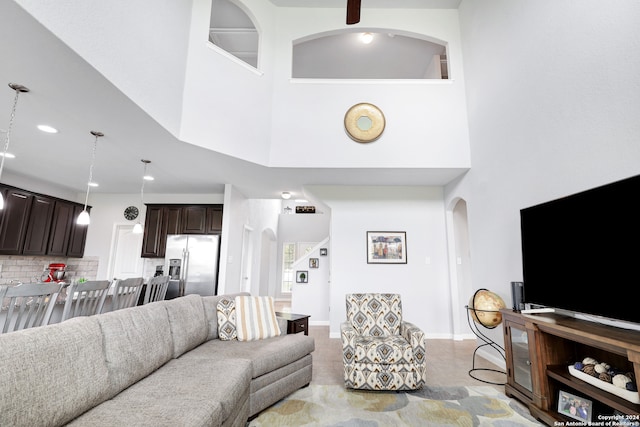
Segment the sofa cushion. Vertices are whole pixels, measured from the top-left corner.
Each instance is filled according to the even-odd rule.
[[[231,341],[211,340],[206,342],[182,356],[181,359],[209,359],[214,358],[218,360],[229,359],[242,359],[251,361],[251,377],[255,378],[285,366],[313,352],[315,348],[315,342],[313,338],[302,334],[291,334],[255,341]]]
[[[193,294],[169,300],[164,302],[167,311],[170,324],[170,329],[173,340],[173,357],[176,358],[200,344],[206,340],[209,332],[209,326],[207,321],[201,296]]]
[[[237,338],[241,341],[248,341],[259,340],[279,336],[281,333],[275,313],[273,297],[267,296],[235,296],[235,302],[236,320]]]
[[[250,374],[250,362],[241,360],[188,360],[180,358],[172,360],[155,372],[122,392],[115,397],[84,414],[71,424],[75,426],[113,426],[117,425],[154,426],[205,426],[226,425],[227,418],[237,416],[236,409],[245,407],[244,421],[248,418],[248,407],[245,403],[249,396]]]
[[[96,316],[101,327],[104,338],[105,357],[109,373],[109,379],[111,387],[111,393],[115,394],[143,378],[170,360],[173,354],[173,344],[167,312],[162,301],[145,305],[122,309]]]
[[[102,333],[95,317],[79,317],[57,324],[4,334],[0,334],[0,360],[2,367],[0,371],[0,426],[29,426],[62,425],[87,410],[112,396],[109,392],[108,370],[104,359]]]
[[[235,298],[227,297],[223,297],[218,301],[217,308],[217,316],[218,338],[224,341],[233,340],[237,340]]]

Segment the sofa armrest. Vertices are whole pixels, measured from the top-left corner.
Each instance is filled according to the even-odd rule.
[[[423,331],[419,328],[413,324],[409,322],[403,321],[401,324],[401,335],[412,345],[415,363],[420,364],[424,364],[426,355],[426,340]]]
[[[288,323],[287,319],[280,317],[279,318],[276,314],[276,318],[281,334],[279,335],[286,335],[288,332]]]

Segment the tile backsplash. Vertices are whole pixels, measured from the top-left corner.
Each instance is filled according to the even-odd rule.
[[[0,284],[8,283],[12,281],[25,283],[34,282],[39,282],[48,265],[52,263],[62,263],[66,264],[65,281],[70,281],[75,279],[84,278],[88,280],[95,280],[97,275],[99,261],[98,257],[71,258],[59,257],[35,256],[5,255],[0,255]]]

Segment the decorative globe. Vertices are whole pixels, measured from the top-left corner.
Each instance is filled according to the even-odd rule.
[[[472,317],[475,322],[487,328],[494,328],[502,322],[502,316],[499,310],[506,307],[505,303],[499,295],[486,289],[479,289],[471,298],[469,302],[468,308],[471,312]]]

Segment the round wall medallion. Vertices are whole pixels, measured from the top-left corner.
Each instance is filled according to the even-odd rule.
[[[128,206],[124,211],[124,215],[125,219],[129,220],[133,220],[137,218],[139,213],[139,211],[137,207],[133,206]]]
[[[346,113],[344,119],[344,125],[347,133],[354,141],[364,143],[374,141],[380,137],[385,127],[385,118],[381,110],[375,105],[367,103],[360,103],[351,107]]]

